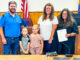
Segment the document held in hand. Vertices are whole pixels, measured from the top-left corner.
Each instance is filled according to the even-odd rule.
[[[67,32],[66,29],[60,29],[62,30],[57,30],[58,38],[59,42],[67,41],[68,39],[66,36]]]

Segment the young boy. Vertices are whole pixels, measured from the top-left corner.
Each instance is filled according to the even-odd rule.
[[[21,33],[22,35],[19,42],[20,46],[20,50],[21,54],[24,54],[22,55],[27,54],[28,54],[29,49],[28,51],[29,43],[28,31],[26,27],[23,27]]]

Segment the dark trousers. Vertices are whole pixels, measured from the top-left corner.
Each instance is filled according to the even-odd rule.
[[[70,54],[70,47],[68,43],[69,42],[59,42],[58,47],[58,54]]]
[[[19,38],[15,39],[16,40],[6,38],[7,42],[8,43],[3,45],[4,49],[4,54],[6,55],[10,54],[10,50],[14,56],[15,54],[16,56],[19,46]]]
[[[52,40],[52,43],[51,44],[47,43],[50,41],[46,40],[48,41],[44,41],[44,43],[43,54],[46,54],[48,52],[52,52],[56,51],[57,53],[58,44],[57,40]]]
[[[51,44],[48,43],[48,39],[47,41],[44,41],[44,43],[43,54],[46,54],[47,52],[51,52]]]
[[[51,52],[55,52],[56,51],[57,53],[58,47],[58,41],[55,39],[53,39],[51,46]]]

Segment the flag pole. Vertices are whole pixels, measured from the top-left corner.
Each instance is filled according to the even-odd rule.
[[[78,14],[80,14],[80,0],[79,0],[78,7]]]

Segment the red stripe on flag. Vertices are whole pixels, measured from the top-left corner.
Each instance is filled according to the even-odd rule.
[[[23,10],[23,14],[24,18],[29,18],[28,6],[28,4],[26,0],[20,0],[22,1],[21,8],[22,12]]]
[[[27,13],[28,15],[27,10],[27,1],[26,3],[25,6],[26,4],[25,10],[26,8],[25,13],[25,18],[27,18]]]

